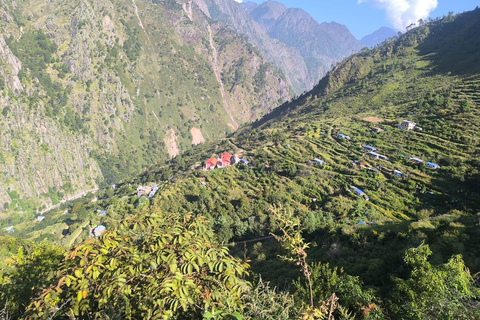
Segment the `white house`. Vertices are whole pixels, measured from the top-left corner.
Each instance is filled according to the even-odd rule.
[[[416,123],[412,121],[404,120],[403,120],[400,126],[401,129],[409,131],[410,130],[414,130],[416,126]]]

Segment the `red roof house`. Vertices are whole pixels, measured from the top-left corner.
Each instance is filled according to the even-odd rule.
[[[205,168],[205,170],[215,169],[215,167],[216,167],[218,163],[218,159],[216,158],[210,158],[210,159],[206,161]]]
[[[231,163],[231,158],[233,157],[230,153],[226,152],[225,152],[221,154],[221,158],[222,166],[225,167],[230,165]]]

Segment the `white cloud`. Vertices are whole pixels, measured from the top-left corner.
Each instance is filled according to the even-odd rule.
[[[420,19],[424,19],[428,17],[431,12],[438,6],[438,0],[358,0],[359,3],[369,3],[381,8],[386,11],[387,18],[397,30],[404,30],[409,25],[416,22]]]
[[[242,3],[244,1],[242,0],[234,0],[235,2]]]

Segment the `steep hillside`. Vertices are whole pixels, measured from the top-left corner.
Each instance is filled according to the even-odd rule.
[[[278,288],[285,288],[294,294],[296,310],[308,315],[310,306],[330,306],[333,300],[343,306],[335,311],[335,316],[349,315],[356,318],[405,319],[474,319],[480,316],[479,286],[474,275],[480,271],[480,189],[479,134],[477,128],[480,122],[480,39],[473,37],[480,23],[480,9],[455,16],[446,17],[421,26],[373,50],[364,50],[336,66],[314,90],[279,108],[253,125],[243,127],[222,141],[207,143],[123,181],[47,213],[41,221],[30,220],[17,223],[11,218],[2,220],[2,227],[13,225],[13,236],[36,241],[46,238],[66,246],[80,244],[65,255],[73,264],[62,268],[47,286],[67,304],[85,299],[94,308],[99,308],[90,292],[77,289],[82,282],[91,291],[98,287],[90,272],[104,261],[109,262],[105,277],[99,278],[102,291],[106,283],[123,289],[125,272],[142,285],[151,279],[149,271],[162,280],[180,269],[179,282],[203,274],[214,274],[216,264],[210,264],[204,273],[187,269],[206,248],[196,244],[173,260],[166,257],[198,233],[197,227],[186,228],[194,215],[209,236],[214,229],[217,242],[229,244],[231,254],[250,263],[253,279],[260,275]],[[208,159],[224,152],[236,153],[249,162],[210,170],[202,169]],[[278,301],[265,297],[244,307],[245,319],[256,319],[249,311],[276,312],[265,301]],[[56,307],[40,291],[29,308]],[[14,238],[0,239],[8,245],[8,256],[19,245]],[[399,129],[403,119],[416,122],[417,130]],[[108,232],[98,240],[93,240],[95,229],[102,224]],[[138,298],[126,290],[123,296],[128,302]],[[291,245],[285,248],[279,245],[273,235]],[[156,293],[161,297],[175,290],[165,289]],[[291,237],[278,237],[286,229]],[[62,283],[67,276],[74,285]],[[107,289],[107,298],[117,301]],[[218,246],[208,241],[207,248]],[[293,242],[300,246],[291,251]],[[162,220],[172,220],[174,227]],[[117,265],[118,259],[129,263]],[[10,268],[20,264],[15,259]],[[300,318],[298,314],[284,319]]]
[[[308,68],[302,57],[298,51],[279,41],[268,36],[261,26],[256,23],[245,9],[243,3],[238,3],[233,0],[192,0],[200,8],[210,17],[215,20],[223,22],[231,27],[237,32],[243,36],[259,50],[267,60],[286,75],[288,81],[296,92],[300,93],[311,88],[315,84],[315,80],[310,77]]]
[[[192,0],[213,19],[221,21],[229,25],[240,34],[244,35],[275,67],[283,72],[292,86],[298,94],[311,89],[319,80],[330,69],[331,65],[359,50],[363,46],[350,33],[346,27],[333,22],[319,24],[302,9],[288,9],[279,2],[269,1],[259,5],[239,3],[233,0]]]
[[[308,68],[309,76],[315,83],[325,75],[330,70],[331,65],[354,53],[359,51],[363,46],[359,41],[355,39],[348,29],[344,26],[335,22],[318,24],[308,13],[301,9],[295,8],[287,9],[283,4],[273,1],[268,1],[252,9],[250,13],[257,23],[259,23],[269,36],[282,42],[291,47],[296,49],[302,56]]]
[[[185,1],[148,1],[70,0],[55,4],[49,2],[31,0],[27,1],[1,1],[0,61],[1,139],[0,164],[0,210],[23,212],[51,206],[71,197],[78,196],[99,186],[136,173],[155,162],[174,156],[194,144],[222,137],[245,122],[254,120],[289,98],[292,92],[284,77],[275,71],[255,48],[220,22],[213,22],[198,8]]]

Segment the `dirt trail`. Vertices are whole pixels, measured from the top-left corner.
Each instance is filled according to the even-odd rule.
[[[135,2],[135,0],[132,0],[133,6],[134,6],[135,14],[139,22],[139,25],[143,30],[150,44],[152,44],[152,43],[145,29],[141,19],[138,13],[138,8]]]
[[[212,31],[210,25],[208,25],[209,37],[209,43],[212,50],[213,58],[213,69],[216,77],[219,84],[223,103],[225,110],[230,118],[231,122],[232,120],[232,125],[235,130],[238,129],[239,125],[238,124],[235,120],[232,114],[227,101],[224,87],[218,67],[218,53],[214,45]]]

